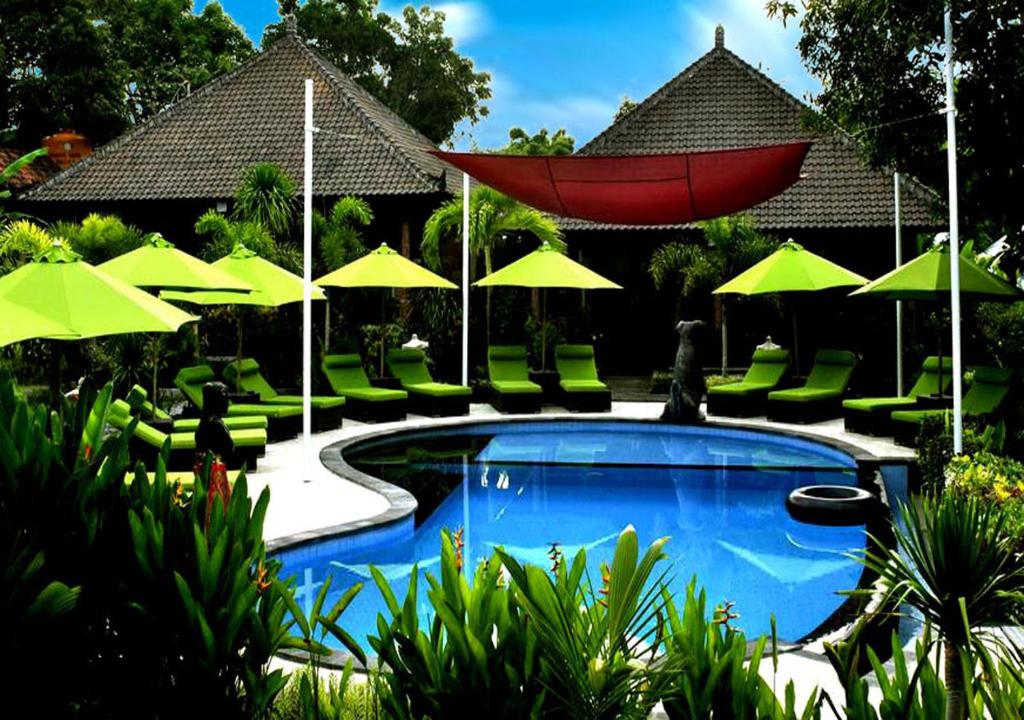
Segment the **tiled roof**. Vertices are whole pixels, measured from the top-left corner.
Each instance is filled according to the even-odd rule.
[[[22,169],[13,177],[9,183],[11,189],[16,192],[30,187],[43,181],[59,172],[60,168],[57,164],[47,157],[40,157]],[[0,147],[0,169],[4,168],[32,150],[9,147]]]
[[[97,201],[214,198],[230,198],[244,169],[255,162],[269,161],[281,165],[297,182],[302,181],[304,78],[314,78],[314,123],[321,131],[314,139],[314,194],[321,195],[419,194],[455,190],[459,173],[427,153],[436,146],[343,73],[307,46],[291,31],[265,51],[236,70],[217,79],[92,154],[84,160],[21,196],[26,201]]]
[[[749,211],[760,228],[771,230],[884,227],[894,224],[892,171],[869,169],[860,159],[855,141],[841,131],[815,135],[802,122],[807,106],[718,42],[715,47],[579,150],[579,154],[628,154],[681,152],[773,144],[808,138],[815,140],[803,167],[804,177],[787,191]],[[905,225],[924,227],[937,225],[933,216],[936,199],[932,192],[908,178],[902,196],[902,220]],[[565,229],[605,229],[614,227],[568,218],[558,220]]]

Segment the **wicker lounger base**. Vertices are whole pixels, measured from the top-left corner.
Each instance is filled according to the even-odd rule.
[[[399,421],[405,419],[407,412],[407,401],[403,399],[373,402],[351,397],[347,397],[343,407],[345,417],[358,421],[370,423]]]
[[[408,391],[409,412],[430,417],[442,417],[468,415],[471,395],[436,396]]]
[[[608,412],[611,408],[611,394],[610,390],[591,392],[570,392],[560,389],[558,396],[560,404],[571,412]]]
[[[540,412],[543,397],[543,393],[501,393],[491,390],[491,405],[501,413],[516,414],[531,414]]]
[[[767,420],[786,423],[803,424],[821,422],[842,416],[841,398],[836,398],[804,402],[790,402],[767,400]]]
[[[707,413],[713,415],[731,417],[757,417],[766,415],[767,396],[766,392],[742,395],[738,394],[717,394],[707,393]]]
[[[276,442],[293,438],[299,435],[302,431],[302,414],[292,416],[268,419],[267,438],[267,442]]]
[[[844,429],[849,432],[875,436],[893,436],[893,424],[891,420],[891,413],[894,407],[885,407],[880,410],[862,411],[843,408],[844,424]]]
[[[921,426],[919,423],[909,422],[900,422],[892,421],[892,433],[896,444],[907,447],[916,447],[917,439]]]

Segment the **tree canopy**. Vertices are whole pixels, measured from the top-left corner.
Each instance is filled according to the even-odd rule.
[[[254,53],[254,49],[242,31],[215,1],[205,6],[200,14],[194,14],[191,0],[0,0],[0,125],[6,138],[28,146],[37,145],[41,137],[66,127],[73,127],[96,143],[106,142],[222,73],[229,71]]]
[[[918,178],[945,195],[946,179],[945,123],[940,111],[944,108],[943,51],[943,0],[806,0],[802,3],[800,51],[806,68],[822,81],[823,89],[816,99],[824,118],[855,134],[872,165],[891,165]],[[1024,212],[1020,199],[1024,191],[1024,137],[1018,129],[1024,124],[1024,36],[1020,0],[962,0],[955,3],[953,16],[956,75],[957,132],[962,220],[970,232],[986,232],[995,238],[1007,232],[1019,259],[1024,249],[1021,234]],[[770,0],[768,13],[785,21],[798,16],[797,6],[788,0]]]
[[[400,20],[378,9],[378,0],[308,0],[299,7],[290,2],[282,3],[282,12],[292,9],[298,34],[319,52],[405,120],[435,143],[450,141],[458,123],[465,119],[473,123],[489,113],[483,102],[491,97],[489,73],[475,71],[473,61],[459,54],[444,27],[444,13],[425,6],[418,9],[406,5]],[[262,41],[264,48],[286,31],[284,20],[266,28]]]
[[[516,155],[571,155],[574,150],[575,140],[563,127],[550,135],[546,128],[542,128],[535,134],[531,136],[528,132],[519,127],[513,127],[509,132],[509,143],[495,152],[503,154]]]

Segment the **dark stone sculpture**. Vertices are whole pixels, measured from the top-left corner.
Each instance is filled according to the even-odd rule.
[[[661,417],[664,421],[683,424],[701,422],[706,418],[699,408],[706,390],[706,385],[703,370],[703,352],[706,323],[699,321],[680,321],[676,326],[679,339],[669,397]]]
[[[214,456],[223,459],[231,458],[234,448],[232,438],[223,418],[228,408],[228,389],[222,382],[208,382],[203,387],[203,414],[195,435],[197,457],[204,457],[209,450]]]

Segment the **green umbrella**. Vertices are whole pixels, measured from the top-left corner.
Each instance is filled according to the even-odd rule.
[[[72,332],[55,321],[46,318],[33,311],[0,298],[0,315],[3,319],[0,329],[0,347],[23,340],[44,337],[73,339],[77,336]]]
[[[588,290],[599,289],[622,289],[622,287],[566,256],[545,241],[540,248],[478,281],[473,285],[482,287],[493,286],[513,286],[535,288],[541,288],[545,294],[542,300],[542,370],[546,369],[546,289],[551,288],[568,288]]]
[[[753,295],[810,292],[843,287],[861,286],[869,282],[866,278],[807,250],[791,239],[785,242],[773,254],[749,268],[713,291],[713,294],[726,294]],[[794,362],[799,369],[797,334],[797,317],[793,311]]]
[[[253,289],[249,292],[238,292],[215,290],[203,290],[190,292],[170,290],[161,291],[160,297],[165,300],[187,302],[202,305],[223,305],[277,307],[287,304],[299,302],[303,299],[304,283],[302,278],[260,257],[242,244],[237,244],[230,254],[212,263],[213,267],[226,272],[247,283]],[[238,334],[237,357],[241,359],[243,337],[242,314],[236,309]],[[326,297],[323,291],[314,287],[311,294],[313,300],[322,300]]]
[[[150,233],[141,247],[112,259],[100,265],[99,269],[136,287],[159,289],[180,289],[199,290],[208,289],[242,291],[251,291],[251,285],[232,275],[184,252],[177,249],[159,233]],[[158,357],[161,349],[159,343],[153,343],[152,397],[155,403],[158,396]],[[196,349],[198,355],[198,333],[196,339]]]
[[[414,262],[382,243],[380,247],[366,255],[314,281],[315,285],[322,287],[332,286],[352,288],[356,287],[397,288],[428,288],[459,289],[455,284]],[[381,295],[381,333],[380,372],[383,376],[385,347],[384,334],[385,295]]]
[[[232,274],[192,256],[178,249],[158,233],[151,233],[141,247],[121,255],[98,266],[101,270],[134,286],[162,289],[247,291],[252,289],[251,285]]]
[[[941,244],[851,293],[851,297],[875,297],[890,300],[927,300],[941,302],[950,296],[950,253],[947,245]],[[964,256],[959,254],[960,294],[977,299],[1012,300],[1019,296],[1017,289]],[[939,337],[939,378],[941,386],[942,333]]]
[[[82,261],[79,255],[55,242],[51,247],[39,254],[35,260],[0,278],[0,298],[35,312],[72,333],[74,339],[140,332],[175,332],[180,326],[197,318]],[[41,332],[36,337],[51,337]]]

